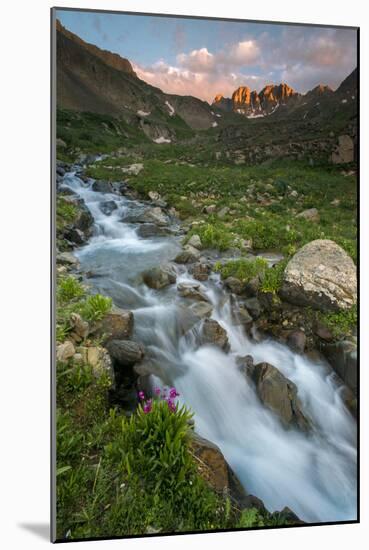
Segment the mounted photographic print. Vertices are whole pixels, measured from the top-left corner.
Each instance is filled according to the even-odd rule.
[[[358,522],[357,400],[358,396],[357,337],[358,28],[56,8],[52,9],[52,159],[53,229],[52,480],[52,541],[69,541],[303,526]]]

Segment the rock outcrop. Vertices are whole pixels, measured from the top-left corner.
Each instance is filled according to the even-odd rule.
[[[356,268],[354,262],[342,248],[331,240],[315,240],[302,247],[288,263],[284,272],[281,296],[287,301],[295,305],[308,306],[321,310],[331,310],[348,309],[357,302],[357,289]]]

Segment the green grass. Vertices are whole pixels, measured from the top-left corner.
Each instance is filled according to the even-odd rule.
[[[236,278],[246,283],[255,277],[266,271],[268,267],[268,263],[265,259],[261,258],[257,258],[253,260],[242,258],[241,259],[229,261],[225,264],[217,263],[215,266],[215,270],[219,272],[224,280],[225,279],[231,276]]]
[[[58,277],[57,285],[57,293],[56,336],[58,342],[63,342],[67,337],[71,330],[70,318],[72,313],[77,313],[81,315],[84,320],[92,323],[101,320],[105,314],[111,310],[112,304],[111,298],[100,295],[101,294],[88,295],[85,287],[72,275]]]
[[[352,329],[356,327],[358,322],[357,313],[357,306],[355,305],[349,309],[338,311],[340,312],[335,312],[320,314],[320,319],[330,330],[335,338],[341,338],[351,333]]]
[[[354,178],[342,175],[340,169],[328,165],[313,167],[297,161],[275,161],[269,166],[233,166],[212,162],[210,166],[202,164],[193,167],[186,164],[166,164],[164,160],[149,158],[142,158],[144,169],[139,175],[128,178],[130,184],[146,198],[149,191],[158,191],[173,206],[177,209],[181,218],[204,221],[207,229],[195,230],[208,233],[209,246],[213,246],[218,237],[222,249],[233,247],[238,238],[252,239],[255,250],[268,250],[293,251],[310,241],[321,238],[334,240],[356,260],[356,186]],[[89,175],[114,181],[123,178],[118,165],[116,169],[90,168]],[[224,206],[231,207],[231,212],[220,222],[216,215],[205,215],[202,209],[209,204],[215,204],[217,212]],[[295,217],[298,213],[313,207],[319,209],[320,223],[314,223]],[[299,194],[297,198],[290,196],[288,186]],[[341,203],[332,207],[331,202],[338,197]],[[266,200],[267,204],[259,202],[260,196]]]

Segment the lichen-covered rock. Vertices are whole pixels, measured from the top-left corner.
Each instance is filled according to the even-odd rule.
[[[75,350],[74,346],[72,342],[68,340],[58,345],[56,349],[56,357],[58,361],[65,362],[69,360],[75,354]]]
[[[298,251],[288,263],[284,272],[281,296],[290,303],[302,306],[309,306],[321,310],[329,310],[348,309],[357,302],[357,284],[355,264],[345,251],[332,240],[316,240],[307,244]]]
[[[315,208],[310,208],[296,215],[296,218],[302,218],[308,221],[315,223],[319,223],[320,221],[320,216],[318,210]]]

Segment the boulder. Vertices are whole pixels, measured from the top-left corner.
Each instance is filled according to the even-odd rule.
[[[200,258],[200,253],[197,249],[192,246],[188,244],[184,246],[182,251],[177,255],[174,261],[177,263],[181,264],[194,263]]]
[[[261,401],[279,417],[282,422],[286,427],[294,425],[305,431],[309,429],[309,423],[301,409],[301,405],[297,396],[297,389],[295,384],[281,373],[276,367],[264,362],[256,365],[252,371],[252,377],[255,383],[258,395]]]
[[[280,294],[287,301],[295,305],[308,306],[321,310],[331,310],[348,309],[357,302],[357,285],[355,264],[345,251],[333,241],[327,240],[315,240],[302,247],[292,258],[287,265],[284,272],[282,288]]]
[[[70,323],[72,330],[70,335],[73,340],[78,343],[83,340],[88,336],[90,328],[89,329],[89,324],[86,320],[85,322],[80,315],[76,313],[72,313],[70,317]]]
[[[100,346],[84,346],[78,348],[78,352],[82,357],[82,361],[84,364],[88,364],[92,366],[94,373],[96,377],[100,377],[103,373],[107,373],[112,382],[114,378],[111,361],[109,354],[106,349]]]
[[[252,377],[255,366],[254,363],[253,358],[250,354],[245,356],[240,356],[236,357],[236,363],[239,368],[243,373],[249,377]]]
[[[201,285],[194,283],[188,283],[184,282],[177,285],[177,290],[181,297],[196,300],[196,301],[209,302],[209,300],[205,293],[201,289]]]
[[[243,293],[245,289],[245,283],[243,282],[239,279],[235,277],[231,276],[230,276],[225,279],[224,284],[233,294],[239,295],[243,294]]]
[[[75,267],[79,265],[79,262],[77,258],[70,252],[61,252],[57,254],[56,259],[57,264],[59,264],[67,266],[73,266]]]
[[[76,245],[81,245],[85,243],[87,238],[85,234],[79,229],[72,226],[70,227],[66,227],[64,231],[63,232],[63,238],[72,243]]]
[[[137,235],[143,238],[159,237],[168,235],[168,230],[153,223],[143,223],[138,226],[137,231]]]
[[[296,215],[296,218],[302,218],[308,221],[315,223],[319,223],[320,221],[320,216],[318,211],[316,208],[312,208],[304,211]]]
[[[200,301],[201,302],[196,302],[191,305],[190,308],[194,315],[199,318],[202,319],[205,317],[210,317],[211,314],[213,310],[213,308],[212,304],[206,302]]]
[[[211,344],[220,347],[222,350],[227,351],[229,350],[229,345],[228,336],[226,331],[216,320],[212,319],[204,319],[202,326],[201,333],[201,344]]]
[[[74,227],[79,230],[89,235],[94,222],[94,219],[91,213],[85,204],[83,202],[78,204],[76,220],[75,218],[74,223]]]
[[[68,361],[75,353],[75,348],[72,342],[68,340],[58,345],[57,344],[56,353],[56,357],[57,361],[64,362]]]
[[[144,349],[142,345],[136,342],[128,340],[112,340],[107,343],[106,347],[109,353],[111,358],[117,362],[120,365],[124,367],[130,367],[134,365],[142,360],[144,356]]]
[[[199,250],[203,249],[202,248],[202,243],[199,235],[195,234],[193,235],[192,235],[187,244]]]
[[[112,200],[108,201],[104,201],[99,203],[99,207],[102,212],[106,215],[108,216],[111,215],[112,212],[118,208],[116,202]]]
[[[161,199],[161,197],[159,193],[155,191],[149,191],[148,193],[149,199],[153,201],[157,201]]]
[[[321,348],[323,353],[332,367],[344,383],[356,394],[357,390],[358,367],[357,360],[357,344],[355,339],[350,340],[346,339],[338,342],[322,344]]]
[[[261,315],[262,311],[262,307],[259,300],[256,297],[252,297],[247,299],[242,302],[244,307],[248,310],[253,319],[256,319]]]
[[[162,208],[158,207],[148,208],[142,215],[141,218],[142,223],[153,223],[159,226],[165,226],[169,224],[169,219],[167,215],[163,212]]]
[[[99,337],[103,337],[104,344],[111,339],[118,340],[131,338],[134,324],[134,317],[131,311],[114,307],[111,311],[104,316],[102,320],[97,323],[94,330],[94,334]]]
[[[211,214],[215,212],[216,210],[216,205],[212,204],[204,207],[203,212],[207,214]]]
[[[200,262],[195,264],[194,264],[190,271],[192,275],[196,280],[200,281],[204,281],[208,280],[209,275],[210,271],[210,265],[206,263]]]
[[[107,181],[101,180],[97,180],[92,183],[92,190],[96,192],[107,193],[112,193],[113,191],[112,185]]]
[[[235,300],[232,300],[231,305],[232,319],[234,325],[241,325],[247,327],[245,328],[250,328],[253,322],[253,318],[247,309],[241,301],[241,303]]]
[[[159,266],[146,271],[142,275],[144,283],[150,288],[158,290],[175,283],[176,281],[176,273],[167,266]]]
[[[223,454],[217,445],[193,432],[191,432],[190,446],[194,459],[197,464],[197,470],[200,475],[210,486],[214,490],[223,496],[227,495],[239,509],[252,508],[256,508],[262,511],[266,512],[263,502],[258,498],[248,494],[241,484],[235,473],[227,463]]]
[[[306,336],[304,332],[300,330],[293,330],[288,334],[287,339],[287,345],[294,351],[298,353],[303,353],[305,349],[306,343]]]

